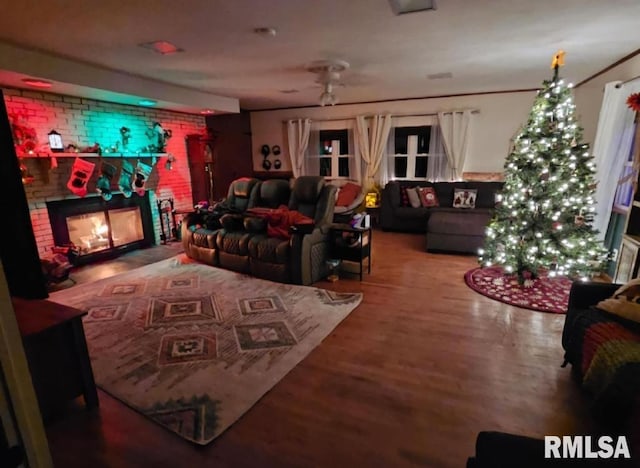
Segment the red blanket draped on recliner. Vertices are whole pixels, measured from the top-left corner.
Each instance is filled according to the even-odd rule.
[[[263,218],[267,220],[267,235],[270,237],[276,237],[286,239],[291,239],[290,227],[295,225],[304,224],[312,224],[313,220],[297,211],[293,210],[289,210],[287,206],[282,205],[276,209],[260,208],[253,208],[246,211],[251,215]]]

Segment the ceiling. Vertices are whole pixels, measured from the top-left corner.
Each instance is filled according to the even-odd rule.
[[[223,112],[237,111],[237,99],[241,108],[250,110],[317,105],[321,90],[304,66],[315,60],[342,59],[352,66],[341,75],[344,85],[335,89],[341,103],[347,103],[535,88],[550,75],[549,64],[554,51],[562,47],[567,53],[563,76],[578,83],[640,48],[640,2],[636,0],[616,0],[615,4],[601,0],[436,0],[437,10],[395,16],[387,0],[182,0],[91,1],[81,0],[48,0],[44,2],[29,1],[5,2],[0,20],[0,52],[3,46],[12,52],[0,53],[0,83],[12,86],[22,86],[21,78],[28,75],[55,81],[51,91],[95,97],[95,93],[115,102],[143,97],[159,100],[158,106],[193,112],[208,108]],[[185,50],[179,54],[160,55],[137,44],[164,39]],[[257,27],[274,27],[276,36],[263,36],[252,32]],[[452,73],[452,79],[429,79],[427,75]],[[76,65],[94,73],[76,72]]]

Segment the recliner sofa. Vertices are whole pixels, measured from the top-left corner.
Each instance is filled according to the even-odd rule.
[[[207,229],[201,214],[191,214],[184,218],[182,228],[182,240],[185,252],[190,257],[209,264],[274,281],[308,285],[325,277],[328,273],[327,261],[329,257],[329,231],[333,216],[336,188],[325,183],[323,177],[301,176],[290,183],[282,180],[269,180],[262,182],[255,179],[240,179],[233,182],[230,186],[226,202],[240,212],[222,218],[223,227],[219,229]],[[265,223],[257,222],[251,212],[252,208],[276,208],[283,205],[312,219],[314,224],[293,230],[290,239],[268,236]]]

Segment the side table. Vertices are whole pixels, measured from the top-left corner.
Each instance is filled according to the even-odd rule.
[[[27,300],[19,298],[12,298],[13,304],[25,351],[35,391],[42,415],[45,419],[63,407],[64,403],[80,395],[84,396],[87,409],[98,408],[99,402],[88,352],[81,318],[86,315],[85,311],[45,300]]]
[[[367,207],[366,209],[366,213],[370,215],[371,221],[371,226],[376,228],[379,224],[380,210],[380,205],[377,206],[371,207]]]
[[[367,262],[367,270],[370,275],[371,271],[371,256],[372,234],[372,228],[355,228],[348,224],[331,224],[331,254],[333,258],[353,262],[359,264],[359,270],[360,282],[363,278],[364,265],[365,259]]]

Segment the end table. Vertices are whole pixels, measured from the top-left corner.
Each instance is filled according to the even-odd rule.
[[[360,282],[363,278],[364,261],[367,260],[367,268],[369,275],[371,272],[371,258],[372,228],[357,228],[347,224],[331,224],[331,252],[332,258],[353,262],[359,264],[359,270]]]

